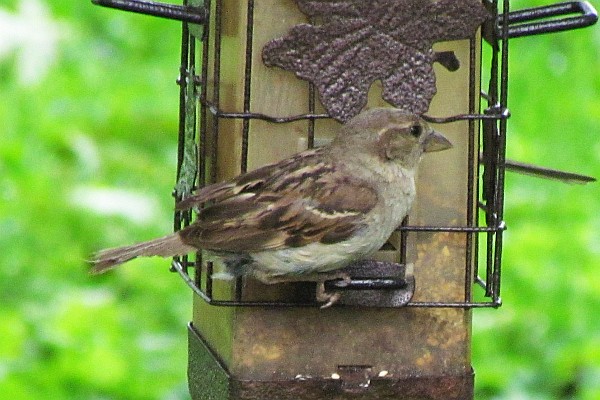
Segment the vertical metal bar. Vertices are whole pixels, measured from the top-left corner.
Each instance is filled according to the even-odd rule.
[[[206,265],[207,275],[206,287],[205,292],[207,297],[212,301],[213,299],[213,282],[212,278],[213,272],[213,262],[211,261],[207,261]]]
[[[202,40],[202,60],[201,73],[200,106],[198,156],[198,171],[198,183],[200,187],[207,184],[206,162],[208,154],[207,137],[207,127],[208,108],[206,104],[206,100],[208,95],[208,71],[210,44],[210,15],[212,7],[212,0],[205,0],[206,12],[206,23],[203,30],[204,34]]]
[[[475,160],[479,158],[477,156],[478,151],[475,147],[475,120],[468,120],[468,137],[467,168],[468,172],[467,181],[467,226],[473,226],[474,220],[475,197]],[[465,275],[465,293],[464,298],[465,302],[470,302],[472,295],[473,263],[473,239],[475,234],[471,232],[466,232]],[[477,86],[476,77],[476,50],[475,38],[470,39],[469,56],[469,106],[468,110],[469,114],[474,114],[476,105],[476,90]]]
[[[196,97],[197,89],[196,85],[195,58],[195,51],[196,45],[195,40],[190,33],[188,24],[184,23],[187,36],[188,54],[186,79],[186,85],[193,85],[193,93]],[[191,221],[191,215],[192,211],[185,211],[185,222],[187,226]],[[197,123],[197,109],[195,106],[194,111],[194,127]],[[186,269],[187,272],[188,260],[187,254],[184,258]],[[195,271],[195,278],[200,279],[200,274]],[[195,141],[194,143],[186,143],[187,146],[195,145]],[[186,101],[193,101],[190,99],[186,99]],[[185,93],[189,93],[187,89]],[[197,262],[198,256],[197,255],[196,260]],[[196,102],[195,98],[193,102]]]
[[[245,54],[244,87],[244,97],[243,101],[244,113],[249,113],[251,104],[252,57],[253,51],[253,31],[254,9],[254,0],[248,0],[247,7],[246,35]],[[248,146],[250,122],[249,118],[244,118],[242,127],[241,160],[241,172],[244,173],[247,171],[248,155]]]
[[[406,265],[407,261],[407,255],[408,233],[410,233],[406,230],[401,230],[400,233],[400,263]],[[407,226],[409,223],[409,218],[410,217],[406,216],[403,221],[401,225],[402,226]]]
[[[495,246],[494,247],[495,232],[487,232],[486,255],[486,278],[485,280],[486,284],[485,291],[485,295],[489,297],[493,295],[492,283],[493,283],[494,266],[495,258],[494,252]]]
[[[219,111],[220,107],[220,83],[221,45],[222,36],[221,32],[222,18],[222,5],[221,0],[216,0],[215,6],[214,33],[214,49],[213,72],[213,84],[212,103]],[[219,124],[219,118],[217,114],[212,116],[210,147],[210,178],[208,183],[215,183],[217,179],[217,172],[218,164],[217,160],[218,154]],[[212,300],[212,279],[213,267],[212,262],[206,262],[206,292],[208,297]]]
[[[498,138],[498,149],[499,153],[498,160],[498,178],[497,182],[498,188],[496,201],[498,214],[497,221],[503,221],[504,196],[505,158],[506,145],[507,119],[501,119],[499,123],[500,127]],[[502,30],[501,71],[500,78],[500,103],[502,107],[507,108],[508,94],[508,56],[509,30],[506,28]],[[494,298],[496,300],[500,298],[500,294],[501,257],[502,249],[503,231],[499,230],[496,236],[495,247],[495,269],[493,278]],[[510,9],[510,0],[503,0],[503,26],[508,28],[508,21]]]
[[[215,22],[214,31],[215,35],[214,44],[213,79],[213,93],[212,104],[220,111],[220,80],[221,46],[222,36],[221,32],[222,18],[222,0],[217,0],[215,8]],[[211,158],[210,183],[215,183],[217,179],[217,171],[218,165],[217,161],[218,151],[219,123],[218,115],[215,115],[212,119]]]
[[[190,93],[186,85],[192,85],[192,92],[194,96],[196,96],[197,90],[195,78],[195,41],[190,33],[188,24],[184,22],[185,28],[185,32],[187,35],[187,50],[188,56],[186,72],[186,79],[185,83],[186,87],[186,94]],[[192,215],[192,211],[190,209],[189,211],[185,211],[184,220],[186,226],[190,224]],[[193,119],[194,127],[196,127],[197,121],[197,109],[195,104],[193,112]],[[187,268],[189,264],[188,255],[184,256],[185,271],[187,272]],[[191,99],[184,97],[186,103],[193,101],[196,105],[196,99]],[[195,146],[195,139],[193,143],[185,143],[185,146]],[[184,123],[189,116],[185,114],[184,119]],[[189,111],[186,104],[186,113]],[[187,137],[186,142],[189,140]],[[196,273],[197,276],[201,275]],[[187,132],[184,134],[187,136]],[[186,125],[185,129],[187,129]]]
[[[314,148],[315,136],[315,119],[311,117],[308,121],[307,142],[307,146],[309,149]],[[309,114],[315,114],[315,99],[316,93],[314,85],[311,83],[309,83],[308,92],[308,98]]]
[[[483,180],[484,188],[484,194],[486,205],[486,223],[488,227],[495,227],[498,223],[495,203],[497,186],[496,172],[497,164],[497,149],[495,144],[496,140],[497,125],[497,121],[493,120],[483,121],[484,127],[483,145],[484,147],[484,175]],[[499,63],[498,56],[499,51],[498,44],[498,38],[494,35],[492,42],[492,53],[488,94],[488,105],[487,112],[494,109],[498,103],[498,90],[499,74],[498,67]],[[487,232],[486,243],[486,279],[485,296],[492,296],[493,288],[493,279],[495,259],[494,251],[495,247],[495,239],[496,231]],[[493,0],[493,18],[496,19],[498,15],[498,0]],[[490,148],[492,151],[485,151]]]
[[[206,106],[208,74],[208,67],[210,44],[210,20],[211,0],[205,0],[204,4],[206,8],[206,21],[203,28],[203,34],[202,38],[194,38],[194,40],[202,39],[202,49],[200,88],[199,118],[199,122],[197,127],[199,131],[197,135],[198,139],[197,147],[198,161],[197,187],[202,187],[206,185],[206,170],[207,148],[207,143],[206,139],[208,110]],[[195,267],[195,283],[197,288],[201,288],[202,284],[203,260],[202,251],[196,252]]]
[[[314,148],[315,134],[315,119],[311,117],[308,121],[307,134],[307,148],[310,149]],[[308,102],[309,114],[314,115],[315,113],[315,106],[316,92],[314,84],[310,81],[308,84]],[[312,25],[316,25],[316,17],[311,17],[309,21]]]
[[[493,146],[494,137],[497,121],[483,121],[484,127],[483,142],[484,150],[484,172],[483,181],[484,187],[486,223],[487,227],[493,227],[497,225],[495,217],[495,206],[492,198],[493,192],[490,191],[496,189],[491,186],[495,179],[495,161],[491,158],[496,156],[486,151],[485,147]],[[491,290],[494,258],[493,255],[495,231],[489,231],[486,235],[485,294],[487,296],[491,296],[492,288]],[[497,59],[495,49],[492,58],[492,72],[496,69],[494,66]],[[490,91],[495,91],[496,81],[490,78]],[[488,181],[488,176],[493,177]]]
[[[251,109],[252,68],[254,20],[254,0],[248,0],[247,6],[245,56],[243,109],[244,114],[250,113]],[[240,165],[241,173],[247,172],[248,164],[248,160],[250,121],[250,118],[243,118],[242,123],[242,130],[241,153]],[[237,277],[235,283],[235,301],[242,301],[243,277]]]
[[[187,22],[182,23],[182,37],[180,59],[179,76],[177,82],[180,88],[179,103],[178,147],[177,154],[176,182],[179,178],[183,162],[185,142],[185,95],[187,87],[186,79],[188,60],[188,39],[189,35]],[[180,230],[184,221],[184,211],[176,211],[174,214],[174,231]],[[185,256],[181,264],[186,275],[188,272],[188,264]],[[175,198],[175,202],[180,201],[179,194],[174,191]]]

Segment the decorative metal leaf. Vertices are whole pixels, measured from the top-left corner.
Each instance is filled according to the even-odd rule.
[[[433,62],[438,61],[451,70],[458,68],[456,57],[448,59],[447,51],[439,56],[432,49],[433,42],[469,38],[489,15],[479,0],[344,0],[296,0],[301,11],[316,21],[321,21],[320,25],[300,24],[292,27],[287,36],[270,41],[264,46],[262,55],[264,63],[269,66],[277,66],[294,72],[298,77],[313,82],[319,92],[322,103],[332,117],[344,122],[359,113],[366,103],[369,89],[373,82],[380,79],[383,85],[383,99],[395,106],[419,114],[426,112],[436,91]]]

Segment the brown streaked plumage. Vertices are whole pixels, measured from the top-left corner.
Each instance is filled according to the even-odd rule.
[[[232,274],[250,273],[267,283],[341,268],[351,262],[368,256],[380,247],[407,214],[415,195],[414,174],[423,152],[444,150],[451,144],[420,118],[395,109],[385,108],[363,112],[343,126],[331,144],[317,149],[304,151],[277,163],[259,168],[228,181],[208,186],[178,204],[177,209],[197,208],[199,212],[194,223],[180,231],[159,239],[135,245],[101,251],[94,256],[92,272],[100,273],[138,256],[160,255],[164,257],[187,254],[198,249],[210,250],[221,256]]]
[[[360,227],[362,215],[370,210],[377,203],[377,194],[366,182],[343,173],[336,165],[323,161],[325,149],[318,149],[301,153],[287,162],[263,167],[230,182],[218,190],[207,193],[203,190],[179,204],[177,209],[184,209],[214,200],[215,204],[200,210],[196,223],[181,231],[180,236],[184,243],[200,248],[231,252],[253,252],[278,249],[285,247],[299,247],[312,242],[344,240]]]

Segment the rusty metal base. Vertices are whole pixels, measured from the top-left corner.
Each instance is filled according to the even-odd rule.
[[[242,380],[230,375],[224,365],[213,353],[191,323],[188,326],[189,347],[188,376],[189,391],[193,400],[236,400],[240,399],[257,400],[317,400],[321,399],[334,400],[352,399],[357,400],[377,400],[392,399],[415,400],[466,400],[473,399],[474,374],[472,370],[464,375],[456,376],[416,376],[399,379],[373,378],[367,387],[359,389],[355,386],[345,384],[344,379],[320,378],[309,378],[269,381],[256,381]]]

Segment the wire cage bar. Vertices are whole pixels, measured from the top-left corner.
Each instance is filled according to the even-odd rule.
[[[471,308],[500,306],[503,236],[506,225],[504,221],[504,184],[507,119],[511,116],[508,107],[508,67],[509,39],[585,27],[597,22],[597,13],[589,3],[576,1],[511,12],[509,0],[484,0],[484,4],[491,16],[481,28],[482,41],[474,37],[469,40],[469,113],[448,116],[426,115],[424,119],[441,124],[462,121],[468,121],[467,187],[466,224],[460,226],[412,225],[408,219],[398,230],[400,238],[400,267],[404,268],[409,262],[406,244],[408,236],[424,232],[464,234],[466,251],[462,300],[407,301],[405,307],[430,307]],[[142,0],[92,0],[94,4],[182,21],[181,62],[177,83],[180,87],[179,132],[177,183],[173,194],[177,202],[196,189],[217,182],[219,175],[217,162],[218,158],[219,126],[230,121],[241,121],[241,140],[239,144],[240,167],[238,173],[247,172],[249,164],[250,127],[254,120],[275,124],[304,123],[304,134],[308,148],[316,146],[316,121],[331,119],[318,107],[315,87],[309,82],[306,101],[308,111],[292,115],[275,115],[254,110],[252,102],[252,58],[257,49],[253,48],[255,0],[247,0],[246,19],[238,22],[246,27],[243,60],[225,60],[222,56],[222,0],[185,0],[181,6]],[[243,299],[244,283],[241,277],[233,285],[233,299],[222,299],[214,295],[213,262],[205,260],[202,252],[174,258],[171,267],[201,299],[215,306],[319,306],[316,302],[304,299],[288,301],[248,301]],[[221,96],[221,72],[224,67],[244,69],[242,109],[225,108]],[[409,278],[370,277],[355,280],[343,287],[330,281],[328,286],[351,291],[372,290],[390,291],[411,285]],[[176,211],[174,217],[174,229],[179,230],[193,221],[193,211]],[[479,95],[477,90],[482,84],[481,71],[487,78],[486,88]],[[481,67],[474,61],[481,55]]]

